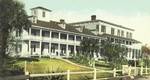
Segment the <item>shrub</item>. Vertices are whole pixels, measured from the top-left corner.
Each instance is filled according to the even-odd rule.
[[[74,55],[73,58],[72,58],[74,62],[76,62],[83,65],[89,66],[90,65],[89,61],[90,63],[90,58],[88,58],[88,57],[78,53],[75,57]]]

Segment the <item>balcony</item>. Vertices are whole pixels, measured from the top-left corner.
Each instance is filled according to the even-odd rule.
[[[39,41],[43,39],[39,36],[37,36],[31,35],[30,38],[32,40]]]

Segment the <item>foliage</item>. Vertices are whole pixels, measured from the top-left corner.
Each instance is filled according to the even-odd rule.
[[[147,47],[147,45],[143,45],[145,46],[142,46],[142,52],[144,56],[146,56],[150,55],[150,48]]]
[[[98,53],[100,49],[99,40],[99,39],[85,38],[81,41],[80,46],[81,44],[81,55],[82,53],[81,58],[84,57],[85,60],[83,61],[88,61],[87,64],[91,64],[89,65],[94,67],[95,66],[94,62],[95,64],[94,53]],[[80,59],[80,54],[79,57]],[[82,60],[83,60],[83,59],[82,58]],[[81,60],[81,62],[82,62],[82,61]]]
[[[126,64],[127,62],[126,57],[125,59],[127,52],[126,47],[118,43],[110,43],[112,42],[105,40],[107,41],[103,41],[102,44],[102,52],[101,52],[105,59],[109,62],[111,62],[109,63],[113,66],[111,67],[118,67],[119,68],[122,64]]]
[[[141,62],[141,65],[146,66],[150,66],[150,56],[149,58],[150,54],[150,48],[148,47],[146,46],[148,45],[144,45],[143,47],[142,45],[142,51],[143,55],[142,53],[142,58],[140,62]]]
[[[87,57],[79,53],[78,52],[76,56],[73,56],[72,60],[70,60],[76,63],[78,63],[84,65],[89,66],[89,63],[87,62],[90,62],[90,59]]]
[[[99,44],[99,40],[97,39],[88,38],[84,38],[81,42],[80,46],[81,45],[82,54],[85,56],[90,57],[88,58],[93,58],[94,57],[94,53],[100,52],[99,51],[99,46],[100,48]]]
[[[8,69],[6,69],[8,64],[7,65],[7,61],[9,61],[8,57],[9,53],[9,52],[8,48],[10,44],[14,43],[14,39],[12,35],[12,32],[17,30],[17,32],[18,30],[21,34],[22,28],[26,28],[26,27],[30,26],[30,20],[29,22],[28,17],[24,9],[24,5],[19,2],[16,0],[0,0],[0,13],[1,11],[0,16],[0,66],[1,64],[0,69],[0,76],[5,76],[5,74],[2,74]]]

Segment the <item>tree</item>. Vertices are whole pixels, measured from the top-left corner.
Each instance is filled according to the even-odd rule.
[[[107,40],[106,41],[102,41],[102,52],[101,50],[102,55],[106,60],[112,64],[112,67],[120,67],[120,64],[125,64],[127,62],[126,57],[127,52],[126,47],[118,43],[113,43]]]
[[[4,73],[6,68],[4,67],[7,67],[7,63],[9,52],[6,51],[8,49],[9,43],[11,43],[13,41],[12,38],[12,32],[17,30],[17,32],[18,30],[20,34],[21,33],[23,28],[30,27],[30,25],[31,25],[25,10],[24,9],[24,5],[19,2],[15,0],[0,0],[0,73]],[[2,75],[2,74],[0,75],[1,77]],[[7,54],[5,53],[7,52]]]
[[[143,55],[147,56],[150,55],[150,47],[149,49],[147,45],[143,45],[145,46],[142,46],[142,51]]]
[[[93,62],[94,58],[94,53],[98,53],[100,49],[99,46],[100,48],[99,41],[98,39],[87,38],[84,38],[81,42],[80,46],[81,45],[82,56],[83,55],[88,58],[90,59],[88,60]]]
[[[142,65],[146,66],[150,66],[150,58],[149,60],[150,53],[150,49],[147,45],[143,45],[145,46],[142,46],[142,58],[141,63],[145,63],[140,65],[144,66]]]

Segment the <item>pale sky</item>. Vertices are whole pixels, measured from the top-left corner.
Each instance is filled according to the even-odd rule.
[[[133,37],[133,38],[142,42],[143,42],[143,44],[147,43],[150,44],[150,0],[21,0],[25,5],[25,9],[26,9],[28,14],[30,15],[30,9],[37,6],[41,6],[49,9],[52,10],[51,15],[51,20],[54,20],[59,21],[59,19],[65,19],[66,22],[75,22],[79,21],[90,20],[90,16],[94,14],[95,15],[97,15],[97,19],[100,19],[115,23],[121,25],[126,26],[126,27],[135,29],[135,31]]]

